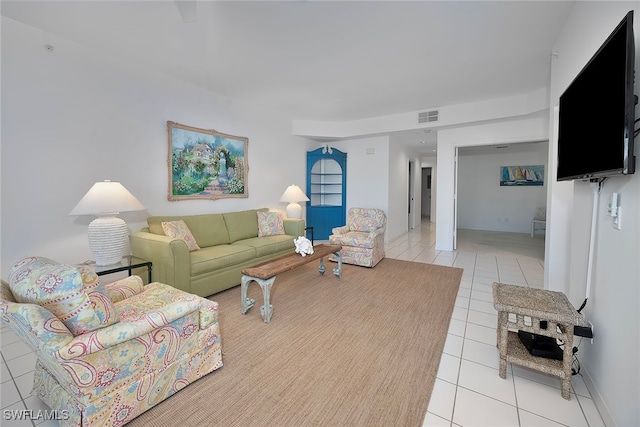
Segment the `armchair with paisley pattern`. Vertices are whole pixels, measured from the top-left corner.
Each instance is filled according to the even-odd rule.
[[[64,265],[46,258],[28,257],[17,262],[10,270],[8,284],[3,281],[0,286],[0,319],[29,345],[37,357],[34,376],[33,395],[38,397],[61,417],[60,425],[122,425],[198,379],[222,366],[221,346],[217,303],[159,283],[144,285],[139,277],[133,276],[105,285],[100,284],[98,276],[88,267]]]
[[[333,233],[329,238],[330,244],[342,246],[341,254],[342,262],[362,266],[373,267],[381,260],[385,257],[384,240],[384,236],[386,228],[386,215],[383,210],[379,209],[354,207],[349,209],[347,217],[347,225],[331,229]]]

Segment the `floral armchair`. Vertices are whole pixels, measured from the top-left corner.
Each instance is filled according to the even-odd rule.
[[[361,266],[372,267],[385,257],[384,242],[384,235],[386,228],[386,216],[383,210],[376,209],[359,208],[355,207],[349,209],[347,217],[347,225],[331,229],[333,233],[329,238],[331,244],[342,245],[341,256],[343,263],[353,264]]]
[[[134,276],[102,286],[97,276],[89,267],[64,265],[45,258],[29,257],[17,262],[9,272],[9,284],[2,282],[0,289],[0,318],[33,349],[38,358],[35,369],[33,393],[45,402],[59,416],[61,425],[122,425],[203,376],[222,366],[221,345],[216,303],[160,283],[142,284],[140,277]]]

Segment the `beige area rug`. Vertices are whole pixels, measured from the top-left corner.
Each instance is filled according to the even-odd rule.
[[[249,285],[249,296],[257,301],[245,316],[241,314],[239,286],[210,297],[220,303],[220,320],[224,366],[194,383],[132,421],[129,425],[236,426],[421,426],[430,398],[462,274],[461,269],[389,259],[383,259],[374,269],[344,265],[341,279],[331,274],[336,263],[328,263],[324,277],[317,272],[318,262],[313,262],[278,276],[272,290],[273,317],[269,324],[264,323],[260,315],[262,292],[256,282]]]

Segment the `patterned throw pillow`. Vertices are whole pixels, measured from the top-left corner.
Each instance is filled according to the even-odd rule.
[[[186,224],[183,220],[176,220],[178,221],[162,222],[162,227],[165,235],[169,237],[182,239],[187,244],[189,251],[195,251],[200,249],[195,239],[190,230]]]
[[[92,271],[87,271],[82,268],[83,272],[76,267],[60,264],[47,258],[35,257],[27,257],[17,262],[10,270],[9,277],[11,290],[17,302],[36,304],[45,308],[61,320],[72,334],[76,336],[102,328],[116,322],[118,318],[115,307]]]
[[[81,265],[77,267],[82,277],[84,291],[90,299],[91,303],[103,326],[108,326],[118,321],[119,319],[115,306],[104,285],[101,284],[97,275],[93,269],[85,265]]]
[[[281,216],[276,212],[257,212],[258,220],[258,237],[262,237],[274,235],[281,235],[285,234],[283,222]]]

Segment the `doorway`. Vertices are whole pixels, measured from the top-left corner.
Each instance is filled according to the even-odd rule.
[[[422,217],[426,217],[431,221],[432,211],[432,191],[431,187],[432,183],[432,167],[422,167],[422,186],[421,209]]]
[[[414,229],[416,221],[415,192],[415,186],[414,182],[415,176],[415,161],[409,161],[408,170],[409,171],[408,178],[408,229]]]

